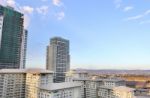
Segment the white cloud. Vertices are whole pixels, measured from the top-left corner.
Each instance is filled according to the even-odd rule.
[[[24,7],[20,7],[22,12],[24,13],[24,28],[27,29],[30,24],[30,15],[28,14],[32,14],[34,10],[35,9],[29,6],[22,6]]]
[[[25,14],[32,14],[34,10],[35,9],[29,6],[23,6],[22,9]]]
[[[116,8],[120,8],[121,6],[122,0],[114,0],[114,5],[115,3]]]
[[[62,4],[61,0],[52,0],[53,5],[57,6],[61,6]]]
[[[8,6],[15,7],[16,2],[14,1],[16,0],[6,0],[6,3]]]
[[[56,14],[58,20],[62,20],[65,16],[65,13],[63,11]]]
[[[136,15],[138,16],[129,17],[125,20],[135,20],[139,19],[143,17],[143,15]]]
[[[131,10],[135,7],[131,6],[127,6],[122,10],[126,12]]]
[[[38,8],[36,8],[37,12],[40,14],[46,15],[48,13],[49,7],[50,6],[44,6],[46,5],[42,6]]]
[[[145,20],[147,21],[141,21],[140,24],[149,24],[150,22],[150,20]]]
[[[62,2],[60,1],[62,0],[52,0],[52,4],[56,6],[60,9],[61,9],[58,13],[58,10],[56,14],[55,12],[55,16],[56,16],[58,20],[62,20],[65,16],[65,14],[63,8],[64,6]]]
[[[27,29],[30,23],[30,18],[28,14],[31,14],[32,13],[34,9],[32,7],[28,6],[21,6],[16,2],[14,1],[16,0],[0,0],[0,4],[4,5],[5,7],[7,5],[12,7],[21,12],[24,13],[24,24],[23,24],[25,29]]]
[[[141,14],[135,16],[129,17],[126,19],[127,21],[130,20],[137,20],[142,18],[150,14],[150,10],[145,11],[143,14]]]
[[[150,10],[148,10],[143,14],[146,15],[150,14]]]
[[[24,15],[24,28],[27,29],[30,23],[30,17],[28,15]]]

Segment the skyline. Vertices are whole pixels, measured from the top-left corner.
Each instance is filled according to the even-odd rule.
[[[150,1],[146,0],[132,0],[134,1],[126,0],[109,0],[97,1],[99,0],[86,1],[84,0],[79,2],[79,0],[74,1],[60,0],[38,0],[38,2],[34,3],[36,0],[28,1],[24,0],[0,0],[0,4],[4,4],[7,1],[9,5],[13,6],[17,9],[19,8],[25,15],[25,26],[29,32],[28,36],[27,59],[27,67],[39,67],[45,68],[46,64],[46,47],[49,42],[51,37],[58,36],[63,37],[70,40],[71,68],[82,68],[97,69],[95,68],[102,69],[148,69],[150,64],[150,48],[149,44],[150,40],[149,38],[150,34],[148,29],[150,24],[150,18],[148,17],[150,14],[150,6],[149,8]]]

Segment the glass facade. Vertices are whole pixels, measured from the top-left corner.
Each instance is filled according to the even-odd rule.
[[[65,82],[65,73],[70,70],[70,62],[69,47],[69,40],[64,39],[60,37],[55,37],[50,40],[50,44],[47,48],[47,69],[53,71],[54,71],[55,75],[54,73],[54,82],[56,83]]]
[[[3,16],[3,25],[1,29],[2,33],[1,35],[1,39],[0,56],[0,69],[5,68],[20,68],[20,59],[21,45],[23,30],[23,14],[20,13],[14,10],[13,8],[9,7],[4,7],[0,5],[0,15]]]

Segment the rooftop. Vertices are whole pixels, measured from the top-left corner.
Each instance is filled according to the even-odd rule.
[[[73,82],[64,82],[62,83],[52,83],[49,85],[42,86],[39,88],[46,90],[50,90],[51,91],[64,89],[71,88],[79,87],[83,85],[81,83]]]
[[[53,72],[48,70],[35,68],[31,68],[29,69],[0,69],[0,73],[53,73]]]
[[[78,81],[92,81],[99,82],[97,81],[110,82],[116,82],[125,81],[122,79],[115,78],[105,79],[96,79],[84,78],[76,78],[73,80]]]
[[[116,91],[129,92],[136,90],[135,89],[124,86],[117,86],[119,87],[115,87],[112,89]]]
[[[146,95],[144,96],[135,96],[135,98],[150,98],[150,95]]]
[[[124,86],[111,87],[104,86],[100,86],[99,88],[109,89],[112,90],[117,91],[128,92],[136,90],[135,89]]]
[[[114,87],[103,86],[99,86],[99,88],[107,89],[112,90],[113,88]]]

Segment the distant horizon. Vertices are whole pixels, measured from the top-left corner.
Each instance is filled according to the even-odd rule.
[[[150,68],[148,69],[140,68],[142,69],[138,68],[140,69],[132,68],[128,69],[130,68],[119,68],[121,69],[116,68],[112,69],[114,68],[87,68],[89,67],[85,68],[80,67],[74,68],[73,69],[71,65],[70,68],[71,66],[70,70],[150,70]],[[28,67],[25,69],[31,69],[29,68],[33,69],[31,68],[35,69],[33,68],[42,69],[47,69],[43,67],[42,68],[40,67]],[[149,64],[149,66],[150,66],[150,65]]]
[[[113,70],[117,71],[124,70],[129,70],[130,71],[135,70],[139,71],[137,70],[142,71],[150,71],[150,69],[90,69],[86,68],[88,69],[84,68],[76,68],[74,69],[70,69],[73,70],[92,70],[95,71],[102,70],[106,71],[104,70],[108,71],[106,70],[112,70],[113,72]]]
[[[149,27],[150,27],[150,0],[125,0],[100,0],[102,1],[97,0],[87,1],[75,0],[71,1],[63,0],[36,0],[36,4],[34,0],[0,0],[0,4],[7,6],[6,4],[13,7],[17,10],[19,9],[24,15],[25,20],[24,27],[29,31],[28,37],[27,58],[27,62],[26,67],[28,68],[32,67],[37,68],[45,68],[46,64],[46,47],[49,43],[50,38],[57,36],[70,40],[71,68],[106,69],[150,69],[150,33]]]

